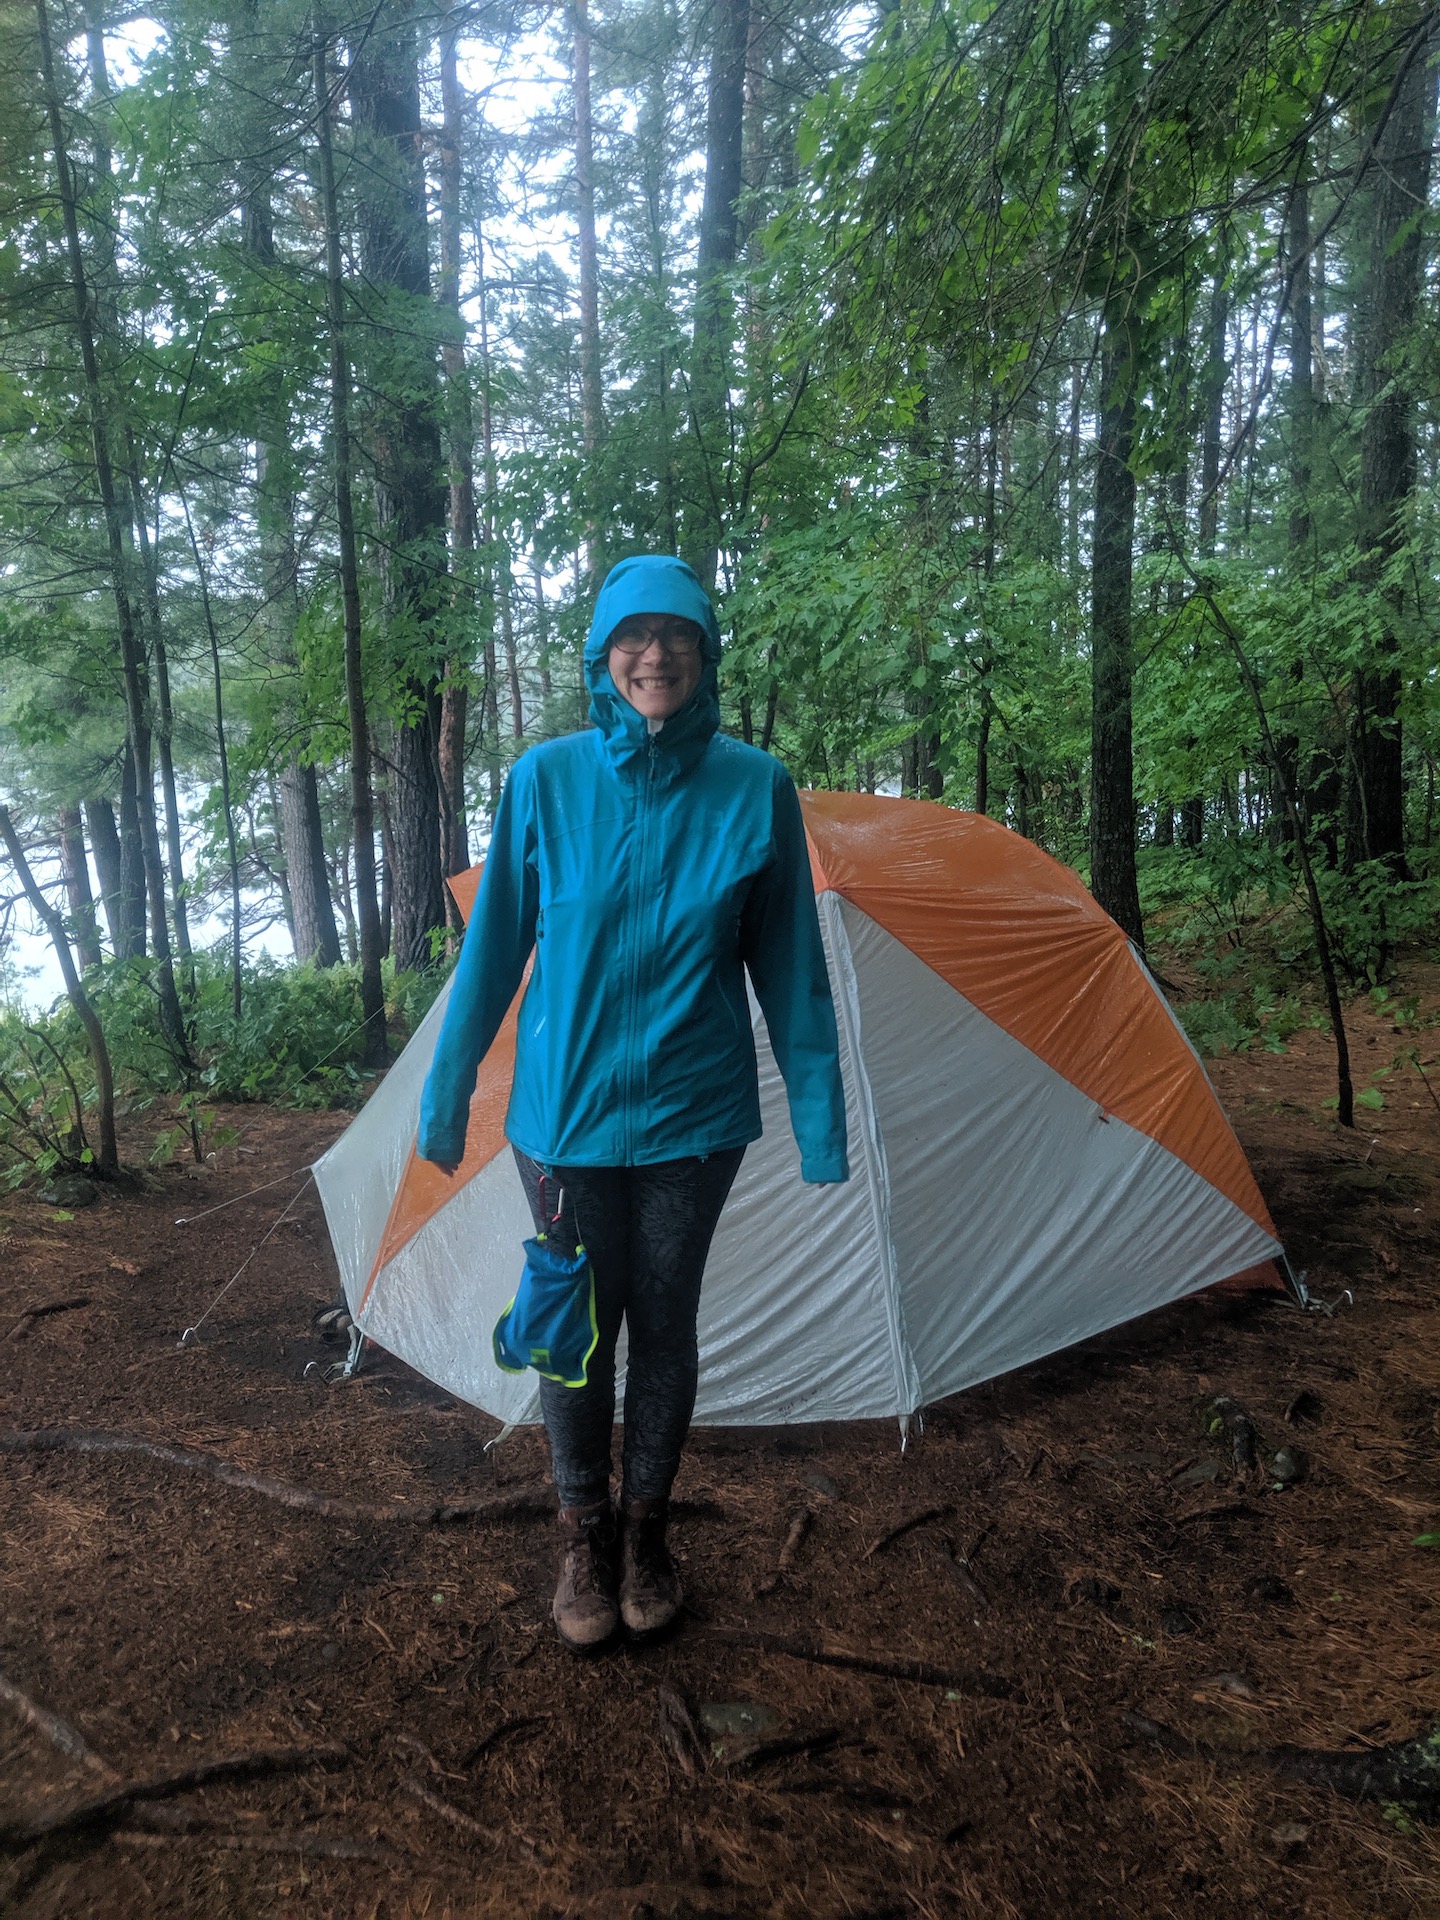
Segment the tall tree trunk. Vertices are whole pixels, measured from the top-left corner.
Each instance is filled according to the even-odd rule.
[[[501,780],[498,703],[498,670],[495,634],[497,591],[500,558],[495,544],[497,472],[494,452],[492,367],[489,337],[484,232],[477,218],[475,231],[477,249],[481,387],[481,428],[484,481],[482,535],[488,599],[484,629],[483,657],[482,728],[490,820],[492,824],[499,804]],[[581,593],[581,582],[577,562],[576,592]]]
[[[439,746],[435,723],[440,675],[433,629],[445,620],[449,597],[446,539],[448,500],[440,436],[441,413],[421,155],[417,17],[414,0],[383,0],[352,52],[348,78],[352,121],[367,177],[361,220],[361,248],[370,317],[368,431],[374,466],[374,495],[386,626],[396,658],[398,691],[390,793],[392,952],[398,970],[424,970],[436,964],[431,935],[448,924],[440,844]]]
[[[296,635],[299,621],[298,550],[296,523],[297,464],[292,447],[292,421],[283,372],[278,367],[262,386],[255,425],[256,509],[264,595],[263,622],[278,674],[298,678]],[[324,968],[340,963],[341,953],[324,850],[317,781],[313,766],[303,765],[298,751],[292,751],[280,770],[280,840],[292,903],[296,959]],[[276,136],[269,97],[260,86],[235,88],[255,109],[245,132],[246,152],[240,163],[243,244],[262,281],[274,276],[278,262],[274,236],[272,199],[273,171],[266,157]],[[232,59],[256,63],[274,51],[261,36],[258,0],[239,0]],[[220,687],[216,684],[217,730],[223,736]],[[293,728],[299,718],[292,710],[284,716]]]
[[[714,586],[725,529],[729,452],[728,370],[733,340],[733,310],[725,278],[737,259],[738,205],[742,182],[745,75],[750,0],[715,0],[707,102],[706,168],[699,241],[690,382],[690,410],[700,469],[684,544],[687,557],[707,588]]]
[[[1138,946],[1144,943],[1136,867],[1132,724],[1132,595],[1136,486],[1132,466],[1137,378],[1134,327],[1128,311],[1107,315],[1101,359],[1100,421],[1097,448],[1092,563],[1092,717],[1090,829],[1091,887],[1098,902]]]
[[[96,477],[106,529],[111,589],[116,611],[128,729],[136,770],[139,820],[152,934],[157,962],[156,983],[163,1029],[177,1060],[189,1068],[188,1040],[175,982],[166,915],[165,878],[153,800],[149,696],[143,649],[135,620],[130,588],[133,575],[128,514],[122,513],[111,450],[108,406],[103,390],[78,220],[77,201],[53,59],[47,0],[36,0],[43,89],[51,136],[65,234],[70,286],[80,347]]]
[[[1292,193],[1285,231],[1285,278],[1290,297],[1289,362],[1286,389],[1289,441],[1289,481],[1291,497],[1288,521],[1289,564],[1300,575],[1307,563],[1313,525],[1310,506],[1313,460],[1314,399],[1313,380],[1314,346],[1309,254],[1311,245],[1307,152]],[[1300,776],[1299,710],[1304,680],[1304,661],[1298,654],[1290,668],[1292,712],[1275,731],[1275,748],[1281,764],[1276,777],[1297,800],[1297,817],[1309,825],[1309,807]],[[1275,836],[1281,845],[1293,844],[1294,825],[1287,807],[1277,808],[1274,823]]]
[[[183,844],[173,752],[173,712],[159,592],[159,558],[149,535],[137,453],[131,435],[126,431],[129,492],[141,566],[143,600],[150,643],[149,652],[155,668],[156,715],[155,742],[159,764],[169,869],[171,906],[177,951],[188,964],[191,954],[183,863]]]
[[[126,932],[125,958],[145,957],[147,945],[146,877],[134,750],[127,736],[123,751],[118,802],[120,898],[122,916]]]
[[[314,36],[313,58],[319,178],[325,231],[327,312],[330,346],[331,427],[344,628],[344,673],[350,737],[352,836],[360,955],[365,1064],[380,1067],[387,1059],[379,905],[376,881],[373,792],[363,676],[361,614],[353,511],[349,414],[350,384],[339,224],[334,175],[327,38],[322,26]]]
[[[117,959],[131,957],[130,944],[131,931],[126,909],[121,870],[121,848],[114,807],[107,798],[85,800],[84,810],[95,861],[96,873],[112,952]]]
[[[89,872],[81,813],[78,806],[61,809],[59,820],[62,870],[74,940],[84,971],[100,966],[102,958]]]
[[[595,464],[603,432],[602,365],[599,312],[598,267],[593,160],[593,124],[590,93],[591,63],[587,0],[572,0],[574,133],[580,313],[581,393],[582,442],[586,457],[586,559],[591,594],[598,590],[604,563],[597,513],[597,479]]]
[[[1358,354],[1357,384],[1363,415],[1356,528],[1360,580],[1371,594],[1380,631],[1370,661],[1352,676],[1346,861],[1382,860],[1396,878],[1408,878],[1404,834],[1400,651],[1407,593],[1391,566],[1407,542],[1417,478],[1413,378],[1404,358],[1416,320],[1425,258],[1423,220],[1428,198],[1430,141],[1434,126],[1433,11],[1412,3],[1403,11],[1415,30],[1398,44],[1403,69],[1374,90],[1377,111],[1388,116],[1377,130],[1370,210],[1370,252]]]
[[[465,328],[460,303],[463,162],[466,103],[458,72],[457,41],[461,21],[453,5],[446,12],[441,34],[441,72],[444,121],[441,141],[440,274],[438,301],[448,321],[441,352],[446,391],[449,470],[449,533],[452,561],[452,605],[461,633],[473,622],[477,522],[474,479],[474,432],[471,387],[464,346]],[[468,696],[468,653],[458,635],[448,652],[439,713],[438,761],[442,832],[442,867],[447,876],[462,872],[470,865],[464,794],[464,757]],[[459,932],[458,910],[446,891],[452,928]]]
[[[159,763],[169,869],[171,907],[177,951],[188,962],[191,951],[185,898],[183,848],[173,754],[173,725],[168,668],[160,608],[158,556],[151,543],[135,439],[127,424],[123,431],[125,488],[122,501],[140,557],[141,623],[148,636],[148,655],[154,666],[156,707],[153,737]],[[95,302],[102,335],[96,346],[103,355],[104,335],[117,335],[116,239],[119,229],[113,190],[113,154],[109,133],[112,96],[105,50],[102,11],[96,0],[85,0],[87,67],[91,86],[90,119],[94,177],[91,190],[101,198],[93,228],[96,261]]]
[[[1200,495],[1197,519],[1197,547],[1202,559],[1213,559],[1218,541],[1220,476],[1223,436],[1229,314],[1229,291],[1222,271],[1213,287],[1207,323],[1207,350],[1203,381],[1205,408],[1202,429]],[[1180,806],[1180,845],[1191,850],[1200,850],[1204,837],[1205,800],[1202,794],[1192,794]],[[1193,735],[1187,743],[1192,750],[1195,744]],[[1191,658],[1199,656],[1195,647]]]

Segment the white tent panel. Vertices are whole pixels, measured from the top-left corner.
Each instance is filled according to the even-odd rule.
[[[421,1095],[451,988],[448,980],[409,1042],[373,1096],[313,1168],[350,1309],[357,1312],[379,1249],[392,1203],[417,1135]]]
[[[1100,1107],[983,1014],[860,909],[843,902],[860,1005],[860,1031],[889,1174],[890,1231],[902,1280],[905,1326],[928,1403],[1171,1302],[1279,1253],[1274,1237],[1167,1150]]]
[[[764,1138],[750,1147],[713,1243],[700,1304],[700,1382],[695,1421],[710,1425],[769,1424],[872,1417],[908,1412],[916,1404],[914,1385],[891,1330],[896,1308],[888,1250],[883,1247],[865,1140],[863,1086],[842,1025],[841,1038],[852,1178],[843,1187],[804,1186],[782,1081],[758,1008],[752,1000]],[[831,945],[831,927],[823,922],[833,979],[844,967]]]
[[[366,1335],[447,1390],[507,1422],[539,1419],[537,1377],[532,1371],[510,1374],[495,1365],[492,1341],[493,1326],[513,1296],[523,1265],[522,1241],[535,1231],[512,1155],[507,1147],[469,1180],[453,1201],[438,1211],[380,1272],[359,1323]],[[404,1138],[407,1155],[414,1138],[413,1124]]]

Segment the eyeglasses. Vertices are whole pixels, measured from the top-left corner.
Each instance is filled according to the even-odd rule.
[[[638,656],[658,642],[666,652],[679,656],[691,656],[698,652],[701,644],[701,635],[698,627],[687,621],[648,630],[625,626],[612,635],[609,646],[629,656]]]

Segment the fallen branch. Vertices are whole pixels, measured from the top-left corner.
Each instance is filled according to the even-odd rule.
[[[948,1688],[999,1700],[1018,1698],[1019,1688],[1007,1678],[981,1670],[953,1669],[917,1659],[866,1654],[828,1644],[813,1643],[739,1627],[708,1625],[703,1629],[720,1640],[812,1663],[871,1673],[895,1680]]]
[[[125,1434],[99,1430],[51,1428],[0,1433],[0,1453],[70,1452],[109,1455],[136,1455],[205,1475],[224,1484],[253,1492],[287,1507],[336,1520],[387,1523],[407,1522],[423,1526],[480,1518],[498,1519],[548,1513],[554,1508],[553,1495],[541,1487],[524,1488],[472,1502],[431,1504],[397,1503],[386,1505],[352,1500],[252,1473],[218,1456]]]
[[[951,1510],[947,1504],[926,1508],[907,1517],[873,1541],[861,1556],[862,1560],[867,1560],[906,1534],[931,1521],[947,1516]]]
[[[674,1688],[661,1683],[656,1690],[657,1718],[662,1742],[687,1778],[692,1778],[704,1764],[704,1747],[694,1720],[684,1699]]]
[[[971,1572],[966,1558],[956,1553],[952,1545],[946,1542],[946,1556],[943,1562],[946,1572],[975,1608],[983,1611],[989,1607],[988,1598]]]
[[[772,1574],[755,1588],[757,1596],[763,1596],[775,1591],[783,1577],[791,1568],[813,1518],[812,1510],[807,1507],[797,1512],[792,1521]]]
[[[721,1758],[719,1764],[725,1772],[745,1771],[782,1759],[804,1754],[823,1752],[834,1746],[840,1738],[839,1728],[821,1728],[812,1733],[784,1736],[737,1749]]]
[[[1172,1523],[1176,1527],[1201,1520],[1255,1515],[1258,1510],[1242,1500],[1202,1506],[1188,1510],[1175,1517]]]
[[[91,1305],[91,1296],[76,1296],[38,1304],[23,1311],[7,1335],[8,1341],[17,1342],[24,1338],[34,1323],[40,1319],[65,1312],[87,1308]]]
[[[401,1775],[400,1782],[402,1789],[419,1802],[458,1830],[481,1840],[489,1841],[493,1839],[493,1831],[441,1796],[433,1792],[411,1775]]]
[[[0,1673],[0,1700],[62,1753],[111,1782],[118,1781],[120,1777],[114,1768],[94,1751],[71,1723],[41,1706],[16,1685]]]
[[[302,1830],[234,1831],[179,1808],[135,1809],[134,1825],[115,1830],[109,1838],[118,1843],[156,1847],[170,1840],[197,1839],[219,1848],[314,1858],[394,1863],[402,1857],[389,1847],[348,1835],[318,1833]]]
[[[1131,1730],[1180,1758],[1223,1759],[1227,1765],[1249,1764],[1259,1766],[1290,1782],[1328,1788],[1347,1799],[1390,1802],[1429,1820],[1440,1817],[1440,1721],[1426,1734],[1404,1742],[1354,1752],[1286,1745],[1246,1752],[1231,1752],[1188,1737],[1145,1716],[1128,1713],[1122,1716]]]
[[[252,1778],[348,1763],[350,1756],[342,1745],[259,1750],[229,1755],[135,1781],[122,1781],[104,1792],[28,1819],[0,1824],[0,1847],[14,1851],[62,1832],[73,1832],[114,1823],[138,1802],[160,1800],[220,1781]]]
[[[463,1769],[467,1771],[493,1746],[512,1735],[541,1726],[552,1717],[548,1714],[524,1716],[502,1721],[477,1741],[457,1763]]]

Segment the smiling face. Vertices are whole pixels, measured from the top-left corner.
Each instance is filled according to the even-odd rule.
[[[700,629],[692,622],[674,615],[640,614],[625,619],[610,638],[608,657],[609,672],[615,687],[623,699],[645,718],[664,722],[685,705],[699,684],[703,666]]]

